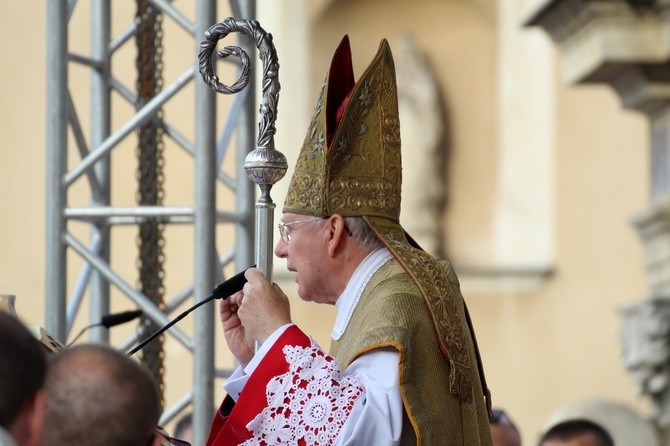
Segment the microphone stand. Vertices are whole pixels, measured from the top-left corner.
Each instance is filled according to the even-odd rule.
[[[226,299],[231,295],[241,290],[247,281],[244,276],[246,269],[228,279],[216,287],[209,296],[194,305],[181,313],[174,319],[152,334],[127,353],[129,357],[133,355],[157,337],[166,331],[194,310],[203,305],[216,299]]]
[[[70,343],[65,347],[69,347],[73,344],[88,330],[94,327],[101,326],[109,329],[109,328],[129,322],[143,315],[143,310],[135,310],[133,311],[126,311],[121,313],[111,314],[102,317],[100,322],[84,327]]]

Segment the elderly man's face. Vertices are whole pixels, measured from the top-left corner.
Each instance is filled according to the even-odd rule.
[[[286,258],[288,270],[296,273],[295,280],[298,286],[298,294],[303,300],[321,303],[334,303],[329,292],[329,272],[325,262],[327,254],[327,248],[323,229],[325,220],[298,214],[287,213],[282,216],[281,223],[285,224],[288,232],[288,242],[280,237],[275,248],[275,255],[280,258]]]

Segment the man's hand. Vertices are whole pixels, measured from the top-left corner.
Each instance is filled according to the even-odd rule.
[[[245,277],[248,281],[244,286],[236,315],[239,319],[247,335],[261,343],[265,341],[275,330],[284,325],[291,322],[289,300],[283,291],[276,284],[268,282],[260,270],[253,268],[246,270]]]
[[[254,353],[254,340],[248,336],[243,326],[237,313],[238,308],[243,296],[243,292],[241,291],[225,299],[220,300],[220,317],[222,324],[224,337],[227,343],[229,348],[243,368],[252,360]]]

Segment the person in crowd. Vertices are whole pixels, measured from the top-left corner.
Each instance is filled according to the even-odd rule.
[[[7,313],[0,311],[0,446],[36,446],[40,444],[45,403],[45,395],[44,384],[46,369],[46,360],[41,345],[25,326],[17,319]]]
[[[244,289],[220,303],[220,316],[226,343],[241,365],[224,384],[228,394],[215,414],[207,444],[211,445],[254,444],[491,446],[489,419],[490,402],[472,326],[453,268],[448,261],[438,260],[419,248],[399,223],[401,184],[401,159],[397,93],[393,58],[386,39],[358,82],[354,79],[349,41],[346,35],[337,49],[289,185],[279,228],[281,236],[274,251],[294,274],[300,299],[338,307],[328,354],[291,321],[289,300],[279,286],[268,281],[259,269],[248,269]]]
[[[538,446],[614,446],[613,440],[609,433],[600,425],[592,421],[584,419],[575,419],[571,420],[567,420],[557,424],[544,433],[539,441]]]
[[[163,440],[156,430],[160,413],[160,400],[157,385],[149,372],[138,363],[122,353],[102,344],[81,344],[54,354],[49,361],[46,380],[47,401],[45,414],[42,446],[150,446],[159,446]]]
[[[490,424],[491,431],[493,442],[493,446],[521,446],[522,444],[520,433],[516,425],[507,414],[506,412],[495,407],[492,411],[492,416]]]

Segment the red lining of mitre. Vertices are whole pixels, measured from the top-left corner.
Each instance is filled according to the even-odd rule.
[[[328,77],[328,83],[326,101],[327,146],[330,146],[332,138],[342,117],[346,104],[355,85],[350,45],[348,35],[345,35],[335,51],[332,59]]]

